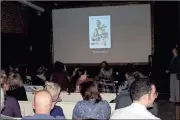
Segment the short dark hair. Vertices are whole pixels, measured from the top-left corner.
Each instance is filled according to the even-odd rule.
[[[141,78],[139,79],[134,81],[131,85],[130,89],[130,93],[132,100],[139,100],[143,95],[150,94],[152,90],[152,85],[154,85],[150,79],[146,78]]]
[[[97,87],[96,83],[92,81],[88,81],[83,83],[80,85],[80,92],[84,100],[88,100],[87,101],[91,99],[95,99],[96,104],[97,103],[101,101],[102,99],[102,97],[101,97]]]
[[[102,61],[100,64],[101,69],[102,68],[102,64],[105,64],[105,68],[103,69],[108,70],[110,69],[108,62],[107,64],[107,61]]]

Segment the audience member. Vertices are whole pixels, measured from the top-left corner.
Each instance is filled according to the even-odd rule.
[[[112,67],[111,69],[106,61],[102,61],[104,62],[101,62],[100,67],[100,72],[97,79],[98,88],[100,92],[109,93],[115,93],[116,91],[116,87],[114,81],[113,83],[113,78],[112,76],[113,72]]]
[[[111,112],[111,108],[108,102],[102,99],[99,92],[96,84],[92,81],[88,81],[83,83],[82,82],[80,92],[83,98],[83,100],[76,103],[75,107],[73,111],[73,115],[72,118],[75,119],[100,119],[104,120],[105,119],[109,119],[110,117]]]
[[[84,69],[82,65],[80,64],[78,64],[74,69],[72,75],[73,76],[74,76],[77,70],[80,69]]]
[[[2,114],[2,110],[4,109],[5,104],[4,103],[5,99],[4,96],[4,92],[2,88],[0,90],[1,94],[0,95],[1,98],[0,103],[1,101],[0,108],[1,113],[0,116],[0,120],[8,120],[6,119],[11,120],[14,118],[7,116],[6,116]]]
[[[35,94],[35,96],[33,104],[33,109],[35,109],[35,115],[33,116],[29,116],[23,117],[24,120],[28,119],[26,120],[32,119],[30,120],[35,119],[64,119],[64,117],[60,117],[60,116],[54,118],[54,117],[50,115],[50,111],[54,108],[54,104],[52,102],[52,96],[48,93],[50,92],[44,91],[39,91],[39,92]]]
[[[180,51],[178,51],[178,48],[173,48],[172,51],[173,57],[172,57],[170,66],[168,72],[167,70],[168,74],[170,71],[170,96],[169,101],[174,103],[178,102],[177,103],[179,102],[180,104]]]
[[[8,77],[9,81],[9,89],[10,90],[6,91],[6,95],[9,96],[11,96],[15,98],[19,101],[27,101],[27,97],[25,89],[23,85],[22,79],[21,78],[19,74],[17,73],[10,73]]]
[[[71,77],[70,88],[69,89],[69,93],[72,92],[79,92],[80,91],[80,87],[79,89],[80,85],[80,84],[84,83],[84,82],[89,80],[87,77],[87,72],[83,69],[78,69],[75,74],[75,75]]]
[[[54,65],[54,68],[51,81],[52,81],[60,85],[61,89],[61,91],[68,91],[69,83],[68,77],[67,76],[67,72],[65,70],[65,66],[62,62],[56,61]]]
[[[130,90],[130,94],[133,101],[133,103],[131,105],[124,108],[118,109],[114,111],[111,117],[111,119],[159,119],[150,113],[147,109],[148,107],[152,107],[155,99],[157,98],[157,94],[155,85],[149,80],[144,78],[144,79],[135,80],[131,85]]]
[[[129,89],[132,83],[135,79],[132,73],[126,73],[125,77],[126,75],[126,80],[127,80],[124,86],[120,87],[122,89],[117,92],[119,92],[118,95],[117,95],[115,100],[116,104],[115,109],[123,108],[129,106],[132,102],[132,100],[130,96]]]
[[[38,67],[37,74],[33,79],[33,85],[38,85],[42,86],[43,85],[44,86],[46,80],[45,73],[47,70],[44,66],[41,66],[39,69]]]
[[[142,78],[137,77],[137,75],[135,76],[131,73],[127,73],[126,76],[127,81],[126,81],[127,83],[126,88],[125,88],[120,91],[119,92],[115,100],[116,104],[115,109],[118,109],[126,107],[132,104],[132,100],[130,96],[129,89],[131,86],[131,84],[135,81],[133,80],[138,80]],[[155,102],[153,106],[154,107],[149,107],[148,109],[153,115],[157,116],[158,114],[157,107],[157,103]]]
[[[46,81],[45,86],[45,90],[49,92],[51,94],[53,103],[54,104],[54,108],[52,109],[50,115],[54,117],[61,116],[65,117],[63,111],[63,110],[60,106],[56,106],[55,104],[59,101],[60,101],[60,95],[61,89],[59,85],[55,83]]]
[[[14,97],[6,96],[5,94],[5,102],[4,100],[5,108],[1,111],[1,115],[2,114],[6,116],[14,117],[18,117],[18,118],[22,117],[21,114],[20,107],[18,102]],[[9,89],[9,80],[5,77],[1,76],[0,78],[0,82],[4,92],[5,92],[6,95],[6,91],[10,90]]]

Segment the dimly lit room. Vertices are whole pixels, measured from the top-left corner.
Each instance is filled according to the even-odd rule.
[[[75,1],[29,1],[25,0],[13,1],[1,0],[1,65],[0,77],[1,91],[1,103],[0,107],[1,113],[1,119],[15,119],[19,120],[36,119],[61,119],[85,120],[134,119],[159,119],[163,120],[170,119],[180,119],[180,1]]]

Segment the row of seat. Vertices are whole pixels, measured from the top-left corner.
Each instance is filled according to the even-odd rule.
[[[66,119],[72,119],[72,116],[73,110],[75,106],[76,102],[59,102],[55,105],[60,106],[61,106],[64,112]],[[21,112],[22,116],[30,116],[34,115],[33,109],[32,106],[32,101],[19,101]],[[112,113],[115,109],[115,103],[109,103],[111,107],[111,111]]]
[[[83,99],[82,98],[82,97],[80,93],[72,93],[69,95],[68,93],[62,92],[60,95],[61,98],[63,102],[77,102]],[[109,102],[115,99],[116,95],[115,93],[101,93],[101,95],[103,99],[103,100],[107,100]],[[31,92],[26,92],[28,100],[29,101],[33,101],[34,99],[34,94]]]

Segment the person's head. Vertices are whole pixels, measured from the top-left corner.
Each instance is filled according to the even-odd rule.
[[[133,73],[133,75],[136,80],[142,78],[146,78],[146,76],[145,76],[140,72],[137,71]]]
[[[131,84],[130,91],[130,93],[131,97],[134,102],[138,102],[146,106],[147,107],[152,107],[154,102],[158,95],[156,91],[156,87],[155,86],[149,79],[144,78],[142,79],[143,78],[136,80]]]
[[[79,69],[76,71],[74,76],[72,77],[75,77],[78,81],[79,79],[82,80],[86,80],[87,78],[87,74],[86,70],[79,68],[81,69]]]
[[[104,61],[100,63],[100,67],[102,70],[102,68],[106,70],[110,69],[109,68],[109,66],[107,62],[105,61]]]
[[[38,75],[45,73],[47,71],[46,67],[42,66],[37,69],[37,74],[40,74]]]
[[[125,76],[128,84],[128,88],[129,88],[135,79],[133,75],[133,73],[129,72],[130,73],[126,73]]]
[[[23,82],[21,78],[20,74],[16,73],[10,73],[8,77],[9,83],[9,90],[13,90],[19,87],[23,86]]]
[[[38,92],[35,94],[33,105],[33,109],[34,109],[36,114],[50,114],[50,111],[53,109],[54,105],[53,103],[52,105],[52,97],[48,91],[43,90]]]
[[[5,92],[9,90],[9,79],[5,76],[0,76],[0,84],[3,89]]]
[[[173,48],[172,51],[172,53],[174,56],[178,56],[178,52],[177,48]]]
[[[87,78],[87,74],[86,70],[79,68],[81,69],[77,69],[75,73],[71,78],[71,87],[70,85],[71,89],[70,87],[71,90],[70,91],[74,92],[78,81],[79,80],[85,81]]]
[[[61,62],[57,61],[54,63],[54,71],[59,72],[59,71],[63,71],[65,69],[65,65]]]
[[[45,85],[45,89],[43,89],[47,91],[51,94],[52,98],[53,104],[56,104],[60,99],[60,95],[61,89],[59,85],[57,83],[51,82],[46,81]]]
[[[100,102],[102,99],[99,92],[96,84],[92,81],[88,81],[83,83],[80,85],[81,90],[80,88],[80,90],[81,96],[82,94],[83,99],[88,101],[92,99],[96,101],[96,103]]]
[[[4,104],[5,99],[4,96],[4,91],[1,87],[0,89],[1,95],[0,93],[1,98],[1,102],[0,111],[2,111],[5,105]]]

